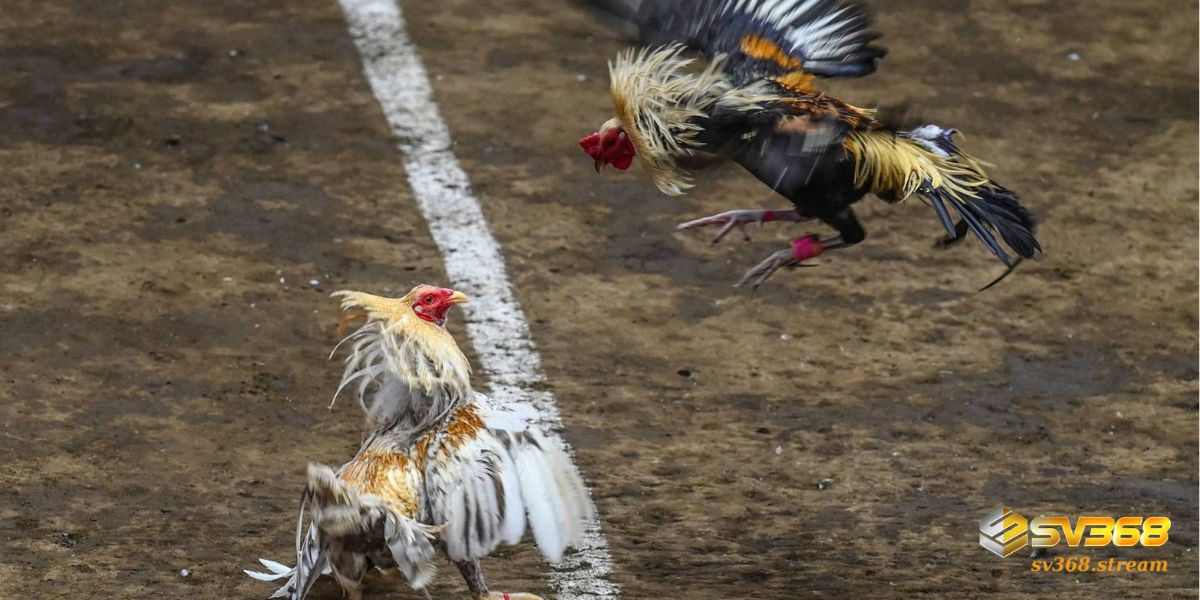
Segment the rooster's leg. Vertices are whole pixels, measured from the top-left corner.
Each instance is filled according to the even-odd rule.
[[[367,560],[361,553],[342,551],[333,553],[332,570],[335,578],[343,589],[345,596],[348,600],[362,600],[363,594],[363,579],[368,568]]]
[[[520,593],[489,592],[484,579],[483,572],[478,560],[455,562],[465,580],[473,600],[544,600],[540,597],[532,594]]]
[[[748,284],[755,288],[762,284],[778,270],[783,267],[804,266],[803,261],[818,256],[827,250],[839,249],[857,244],[866,238],[866,233],[849,206],[837,211],[819,215],[820,220],[838,231],[839,235],[821,241],[816,235],[806,235],[794,240],[791,248],[774,253],[746,273],[734,287],[741,287]]]
[[[730,210],[722,213],[686,222],[677,226],[677,230],[681,230],[712,226],[722,226],[710,243],[716,244],[735,228],[739,228],[745,240],[749,241],[752,237],[746,227],[750,224],[756,224],[760,230],[764,223],[772,221],[803,222],[811,219],[802,216],[795,210]]]
[[[742,287],[748,284],[756,289],[782,267],[810,266],[802,264],[804,260],[815,257],[826,251],[850,246],[839,235],[820,241],[816,235],[809,235],[795,239],[791,248],[773,253],[766,259],[745,273],[741,279],[736,283],[734,287]]]

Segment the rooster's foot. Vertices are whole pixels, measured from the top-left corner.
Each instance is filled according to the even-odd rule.
[[[795,239],[791,248],[779,251],[772,254],[766,259],[751,269],[736,283],[734,287],[742,287],[748,284],[754,289],[756,289],[782,267],[811,266],[802,264],[804,260],[818,256],[830,246],[818,239],[817,235],[808,235]]]
[[[722,227],[711,240],[711,244],[716,244],[735,228],[740,230],[744,239],[750,242],[751,236],[746,226],[750,224],[756,224],[758,229],[762,229],[764,223],[774,221],[802,222],[809,219],[801,217],[795,210],[731,210],[722,213],[686,222],[677,226],[677,230],[683,230],[718,225]]]

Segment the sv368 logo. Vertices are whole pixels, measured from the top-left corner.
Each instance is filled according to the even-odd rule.
[[[1113,545],[1120,547],[1144,546],[1149,547],[1161,546],[1167,542],[1171,521],[1166,516],[1126,516],[1118,517],[1091,515],[1082,515],[1073,520],[1066,516],[1043,516],[1029,520],[1005,506],[999,506],[980,521],[980,545],[1001,557],[1007,557],[1026,547],[1053,547],[1065,541],[1069,547],[1099,547]]]

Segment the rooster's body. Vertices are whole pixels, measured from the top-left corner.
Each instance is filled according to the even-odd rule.
[[[736,227],[776,220],[797,222],[816,219],[836,229],[839,235],[823,240],[814,235],[803,236],[747,273],[741,283],[760,284],[780,267],[795,265],[829,250],[856,244],[867,237],[851,206],[869,193],[896,203],[915,193],[927,200],[950,235],[944,242],[959,241],[969,229],[1007,266],[1015,265],[1002,243],[1022,258],[1032,257],[1041,248],[1034,236],[1035,220],[1013,193],[991,180],[977,161],[960,151],[952,139],[955,130],[929,124],[902,132],[877,122],[874,110],[858,108],[820,92],[814,83],[817,76],[861,76],[873,72],[885,51],[872,44],[875,36],[862,9],[839,0],[642,0],[635,9],[611,0],[598,2],[636,24],[641,40],[662,46],[623,52],[610,65],[615,117],[580,143],[601,169],[607,163],[624,170],[638,156],[661,192],[674,196],[691,187],[689,174],[679,166],[680,159],[701,152],[730,158],[793,203],[794,210],[736,210],[686,223],[681,228],[722,225],[714,243]],[[683,53],[687,46],[703,53],[709,61],[704,70],[689,69]]]
[[[499,406],[471,389],[468,362],[444,327],[445,309],[465,298],[459,293],[421,285],[401,300],[353,292],[343,292],[343,308],[365,309],[369,321],[347,339],[352,348],[341,385],[357,384],[359,400],[377,383],[369,407],[363,402],[374,430],[353,459],[337,470],[311,464],[297,538],[297,566],[293,568],[263,560],[272,574],[249,573],[259,579],[289,579],[275,596],[302,600],[318,576],[330,571],[353,600],[361,599],[363,578],[369,569],[399,567],[414,588],[421,589],[432,579],[437,547],[458,566],[475,598],[535,599],[529,594],[489,593],[479,562],[501,544],[516,544],[529,526],[540,549],[549,560],[557,562],[567,547],[577,544],[593,509],[578,473],[556,441],[544,437],[530,425],[531,418],[512,407]],[[311,507],[311,522],[306,531],[303,527],[305,507]]]

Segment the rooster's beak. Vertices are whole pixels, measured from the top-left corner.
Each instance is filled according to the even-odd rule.
[[[447,299],[447,304],[454,305],[464,303],[468,301],[468,297],[461,292],[457,291],[453,291],[452,295]]]
[[[600,160],[595,160],[595,171],[598,173],[602,172],[608,164],[604,161]]]

